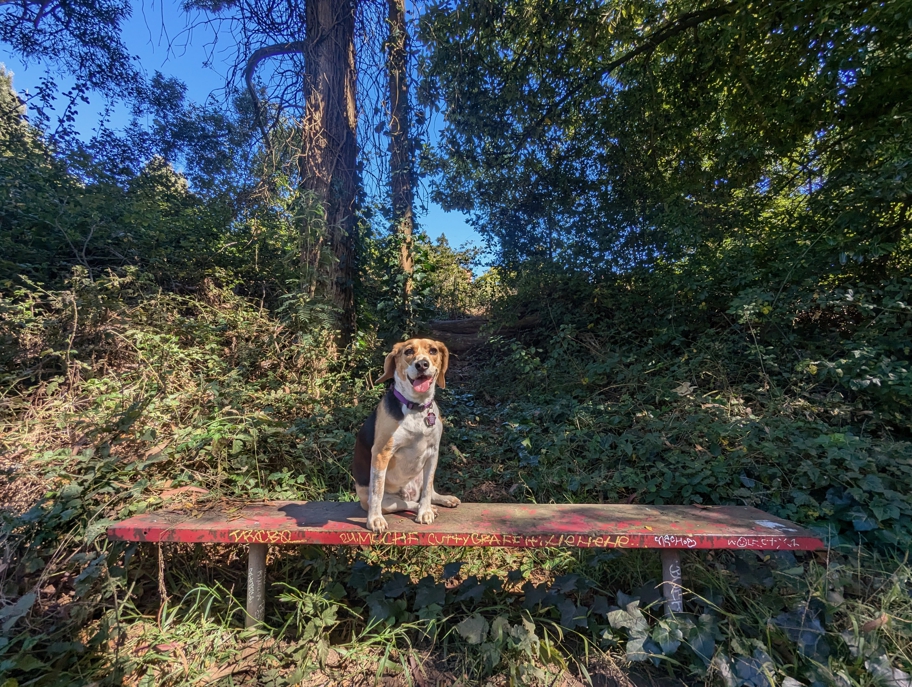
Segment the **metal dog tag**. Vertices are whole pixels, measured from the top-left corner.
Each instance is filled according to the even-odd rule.
[[[429,427],[431,427],[435,425],[437,419],[435,413],[429,412],[424,420],[426,425]]]

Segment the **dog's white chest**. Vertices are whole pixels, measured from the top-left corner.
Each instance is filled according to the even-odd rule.
[[[426,463],[436,455],[442,433],[442,424],[439,420],[431,427],[425,422],[426,412],[406,414],[393,435],[393,448],[394,458],[391,462],[386,481],[400,485],[409,482],[424,469]],[[431,411],[436,413],[436,406],[432,406]]]

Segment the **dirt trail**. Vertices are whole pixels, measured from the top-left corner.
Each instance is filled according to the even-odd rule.
[[[459,382],[469,381],[473,375],[473,361],[475,357],[488,342],[488,336],[480,331],[488,323],[488,319],[484,317],[471,317],[458,320],[436,320],[429,323],[430,335],[435,338],[445,343],[451,354],[449,370],[447,375],[448,379]]]
[[[430,336],[445,343],[451,352],[450,365],[446,380],[462,393],[449,400],[450,404],[457,404],[473,397],[476,403],[490,400],[482,393],[477,394],[483,398],[475,398],[477,392],[474,383],[477,372],[489,357],[488,346],[491,331],[482,331],[488,323],[488,317],[472,317],[458,320],[438,320],[429,322]],[[684,683],[672,677],[655,674],[650,670],[626,670],[620,666],[609,656],[600,656],[588,662],[587,668],[593,687],[687,687]],[[456,677],[447,667],[445,662],[432,659],[424,664],[424,675],[412,674],[418,684],[453,684],[457,682]],[[482,481],[469,492],[462,494],[468,500],[486,501],[513,500],[501,487],[498,499],[492,497],[499,487],[491,481]],[[556,687],[582,687],[586,684],[566,671],[554,677],[550,684]],[[522,329],[525,322],[510,328],[499,328],[500,333],[514,333]],[[398,677],[382,684],[398,687],[406,683],[397,681]],[[489,684],[498,685],[503,683],[493,679]],[[464,462],[461,469],[467,469]]]

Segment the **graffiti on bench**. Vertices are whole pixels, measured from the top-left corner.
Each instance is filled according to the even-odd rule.
[[[550,547],[570,546],[582,548],[622,548],[629,544],[630,538],[625,535],[590,536],[586,535],[523,535],[496,533],[488,534],[480,533],[456,534],[427,532],[423,534],[424,543],[433,546],[487,546]],[[341,543],[351,545],[418,545],[423,542],[417,533],[387,532],[380,534],[369,532],[347,532],[340,535]]]
[[[229,536],[231,542],[251,544],[290,544],[295,542],[292,530],[239,530],[230,531]]]
[[[710,537],[715,541],[702,543],[692,537],[673,535],[650,535],[646,536],[566,534],[538,535],[523,535],[504,533],[492,533],[386,532],[379,534],[367,531],[334,532],[328,537],[321,537],[321,543],[336,543],[344,545],[441,546],[464,547],[474,546],[489,547],[520,547],[537,548],[566,546],[580,548],[652,548],[683,549],[706,548],[708,545],[733,549],[785,550],[805,548],[801,541],[792,537],[759,537],[751,536],[729,537]],[[266,530],[236,529],[229,532],[229,542],[243,544],[292,544],[310,541],[312,533],[300,530]]]
[[[730,548],[762,550],[796,549],[800,547],[799,542],[794,538],[742,537],[735,538],[729,538],[726,545]]]
[[[697,545],[697,541],[690,537],[685,537],[674,535],[662,535],[654,537],[655,546],[661,548],[695,548]]]

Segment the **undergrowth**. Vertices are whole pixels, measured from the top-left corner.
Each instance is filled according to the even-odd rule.
[[[270,551],[270,599],[264,628],[244,630],[245,562],[237,549],[212,545],[130,545],[107,542],[104,528],[114,520],[164,506],[198,512],[214,505],[266,498],[353,500],[349,464],[355,430],[382,393],[372,386],[383,348],[368,336],[346,352],[333,350],[331,320],[322,305],[295,298],[275,312],[207,280],[193,296],[163,292],[137,272],[92,279],[77,271],[64,290],[27,285],[0,301],[4,499],[0,580],[0,671],[10,684],[344,684],[396,678],[404,684],[551,684],[561,674],[583,681],[606,673],[624,681],[639,671],[684,681],[725,685],[905,685],[912,666],[912,571],[905,555],[910,537],[909,440],[901,423],[836,389],[827,392],[773,375],[739,376],[732,367],[740,341],[713,335],[670,342],[623,344],[592,327],[567,326],[494,343],[461,379],[439,395],[447,423],[439,483],[468,501],[731,503],[754,505],[817,528],[831,549],[815,554],[704,553],[685,556],[685,615],[666,619],[657,603],[661,572],[655,552],[297,547]]]

